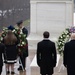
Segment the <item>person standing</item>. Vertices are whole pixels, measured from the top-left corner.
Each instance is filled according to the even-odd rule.
[[[21,33],[22,33],[26,34],[26,38],[28,35],[28,31],[23,25],[23,20],[19,20],[21,21],[17,22],[17,25]]]
[[[49,32],[47,31],[46,30],[43,34],[44,39],[37,44],[37,54],[36,52],[37,56],[37,63],[40,68],[40,71],[41,75],[52,75],[53,73],[53,69],[56,65],[57,56],[56,55],[56,50],[55,43],[51,41],[47,38],[49,38]]]
[[[10,72],[9,68],[11,67],[11,74],[12,74],[16,73],[14,71],[14,63],[18,62],[17,61],[18,50],[17,47],[18,42],[16,41],[18,41],[15,35],[14,36],[14,32],[13,34],[11,30],[8,30],[7,34],[6,35],[3,40],[3,42],[5,46],[4,54],[5,58],[4,58],[6,66],[6,74],[9,74]]]
[[[63,55],[63,63],[64,65],[67,69],[67,75],[75,75],[75,33],[72,33],[71,36],[71,40],[69,42],[65,43]]]
[[[21,61],[18,62],[21,64],[23,64],[19,66],[18,70],[23,70],[24,69],[25,71],[26,65],[26,57],[28,57],[28,42],[26,38],[26,43],[25,52],[20,52],[19,56]],[[28,34],[28,30],[24,27],[23,26],[23,21],[22,20],[18,22],[17,21],[17,25],[20,31],[20,33],[22,33],[26,35],[27,38]],[[20,39],[19,39],[20,41],[22,40]]]
[[[2,54],[4,54],[4,50],[5,48],[4,44],[0,43],[0,75],[1,75],[2,71],[3,63],[3,59]]]

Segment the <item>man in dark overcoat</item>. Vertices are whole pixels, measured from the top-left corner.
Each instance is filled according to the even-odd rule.
[[[50,75],[52,75],[54,73],[53,70],[56,65],[57,56],[56,55],[56,50],[55,43],[51,41],[47,38],[49,38],[49,32],[45,31],[43,34],[44,39],[40,42],[37,44],[37,63],[40,68],[40,71],[41,75],[47,75],[45,74]]]
[[[64,54],[63,57],[64,55],[63,59],[63,63],[64,65],[67,69],[67,75],[75,75],[75,33],[72,33],[71,36],[71,40],[65,44],[64,49]]]
[[[3,61],[2,52],[4,55],[4,51],[5,47],[1,42],[0,45],[0,75],[1,75],[2,71],[3,63]]]

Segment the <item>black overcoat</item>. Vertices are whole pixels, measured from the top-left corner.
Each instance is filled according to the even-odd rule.
[[[28,30],[24,27],[22,30],[23,33],[26,34],[26,38],[28,35]]]
[[[53,74],[53,69],[56,65],[56,52],[55,43],[49,40],[45,40],[47,39],[43,40],[37,44],[37,63],[40,68],[40,73],[43,74]]]
[[[71,41],[66,43],[64,49],[64,53],[63,62],[64,66],[68,69],[67,70],[68,75],[75,75],[75,40],[71,40]]]
[[[4,51],[5,47],[4,45],[0,43],[0,66],[3,66],[3,58],[2,60],[3,56],[2,58],[2,52],[4,55]]]

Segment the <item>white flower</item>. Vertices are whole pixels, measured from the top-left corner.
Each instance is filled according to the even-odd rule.
[[[23,36],[26,37],[26,35]]]
[[[61,45],[61,42],[60,43]]]
[[[22,42],[23,45],[26,43]]]
[[[20,34],[23,34],[22,30],[21,29]]]
[[[61,37],[62,39],[62,36]]]
[[[21,37],[21,35],[18,36]]]
[[[65,35],[62,36],[65,37]]]
[[[3,37],[1,37],[1,42],[3,39]]]
[[[11,32],[15,32],[15,28],[14,30]]]
[[[9,28],[3,28],[3,31],[7,30]]]
[[[67,39],[69,36],[70,35],[67,35]]]
[[[21,46],[23,46],[22,43]]]

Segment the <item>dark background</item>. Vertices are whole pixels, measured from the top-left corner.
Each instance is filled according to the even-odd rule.
[[[17,21],[18,22],[20,20],[24,20],[25,21],[29,19],[30,19],[30,0],[0,0],[0,32],[4,26],[5,27],[6,27],[10,25],[15,25]]]

